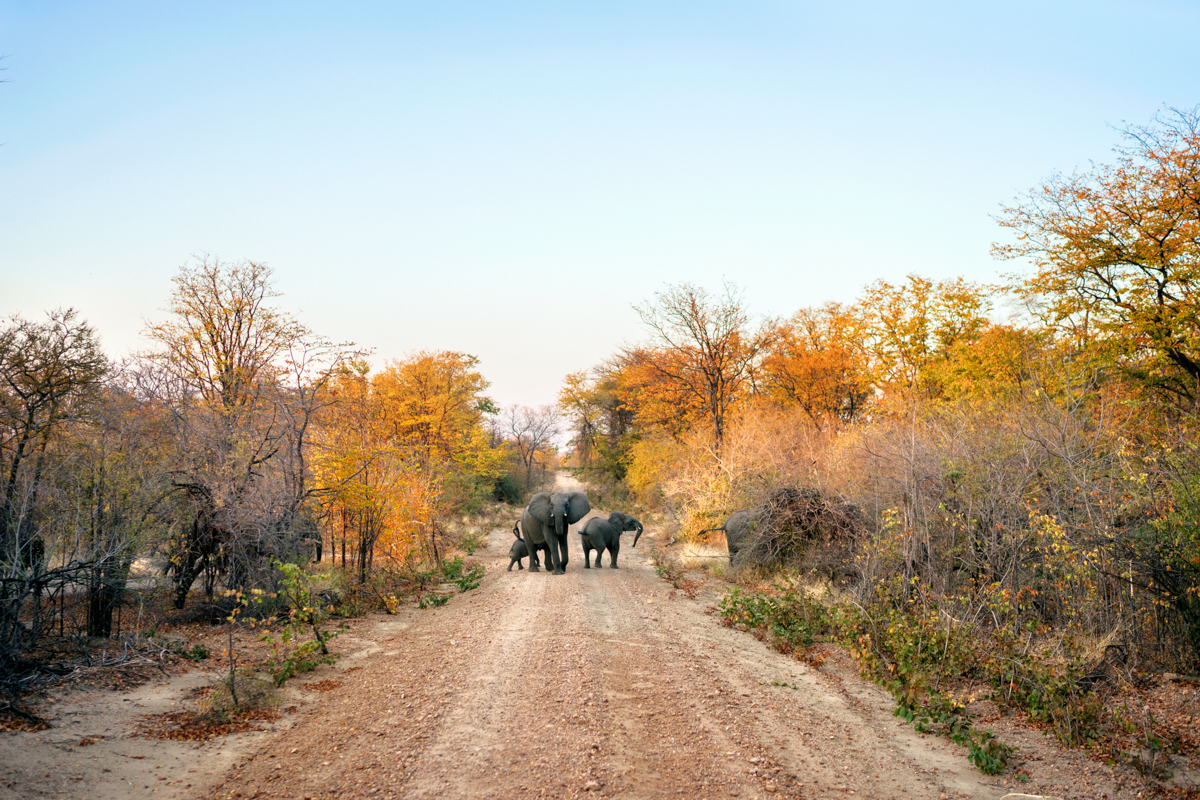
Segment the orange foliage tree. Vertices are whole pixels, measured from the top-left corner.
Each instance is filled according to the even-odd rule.
[[[488,493],[503,470],[505,452],[492,444],[486,418],[495,411],[492,401],[483,394],[489,384],[476,369],[478,361],[472,356],[454,352],[421,353],[388,363],[384,370],[372,377],[366,364],[361,362],[342,372],[333,390],[338,402],[322,422],[317,469],[326,493],[325,536],[333,543],[341,543],[343,563],[347,561],[347,547],[352,551],[360,578],[364,578],[378,549],[393,559],[406,559],[421,553],[437,560],[441,521],[447,513],[469,506]]]
[[[911,274],[904,283],[896,286],[882,280],[868,286],[853,312],[859,317],[863,333],[863,347],[867,355],[876,386],[884,398],[905,398],[914,392],[927,397],[938,397],[943,390],[936,378],[936,364],[947,359],[956,345],[976,340],[988,324],[987,313],[990,309],[986,288],[959,278],[938,282]]]
[[[739,292],[730,284],[726,284],[722,295],[716,298],[700,287],[682,283],[655,294],[655,302],[634,307],[651,333],[651,345],[625,349],[620,359],[625,373],[625,383],[636,395],[640,413],[667,428],[701,420],[710,427],[715,451],[720,450],[732,410],[749,388],[755,364],[774,338],[771,327],[752,329],[750,315]]]
[[[780,406],[797,406],[817,428],[850,424],[859,419],[869,406],[873,393],[871,372],[861,345],[864,334],[864,320],[854,313],[854,309],[831,303],[816,309],[802,309],[789,320],[777,326],[775,342],[761,364],[761,392]]]
[[[1200,112],[1192,110],[1157,116],[1153,124],[1124,130],[1125,146],[1116,148],[1116,163],[1096,165],[1089,172],[1053,176],[1016,205],[1005,208],[998,222],[1016,233],[1017,242],[993,246],[996,256],[1007,259],[1032,259],[1034,274],[1014,276],[1014,287],[1050,327],[1070,333],[1080,341],[1103,343],[1126,372],[1194,409],[1200,401]]]

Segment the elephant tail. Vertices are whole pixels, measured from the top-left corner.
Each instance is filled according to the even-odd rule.
[[[706,529],[700,531],[695,535],[699,535],[707,532],[720,531],[725,531],[725,525],[719,527]]]
[[[515,538],[519,541],[524,541],[523,537],[522,539],[518,521],[518,523],[514,523],[513,531]]]

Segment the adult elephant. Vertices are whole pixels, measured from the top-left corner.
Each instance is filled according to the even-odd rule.
[[[585,493],[580,492],[544,492],[535,494],[521,516],[521,524],[530,552],[530,572],[539,571],[537,556],[537,545],[548,544],[548,565],[556,575],[564,574],[568,558],[567,536],[570,524],[578,523],[590,510],[590,504]]]
[[[637,531],[632,546],[636,546],[637,541],[643,531],[643,527],[639,520],[629,515],[619,512],[612,512],[606,521],[597,517],[588,521],[581,533],[581,541],[585,559],[585,569],[590,567],[590,552],[596,550],[596,568],[602,568],[601,560],[605,549],[610,553],[610,567],[614,569],[618,568],[617,561],[620,545],[620,534],[625,531]]]
[[[714,531],[724,531],[731,564],[742,546],[748,543],[752,529],[752,523],[756,521],[752,510],[738,510],[733,513],[721,527],[701,530],[699,534]]]

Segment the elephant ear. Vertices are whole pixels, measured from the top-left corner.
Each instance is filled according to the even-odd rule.
[[[528,510],[532,516],[544,525],[550,525],[552,508],[551,503],[551,494],[547,492],[544,492],[533,495],[528,506]]]
[[[591,509],[586,493],[578,492],[569,493],[569,498],[566,519],[569,524],[576,523],[589,513]]]

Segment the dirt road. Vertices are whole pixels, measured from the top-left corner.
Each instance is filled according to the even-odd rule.
[[[670,596],[671,587],[656,577],[643,548],[622,550],[619,569],[583,569],[578,535],[572,533],[570,562],[566,576],[504,570],[511,534],[499,529],[490,536],[487,574],[480,589],[454,598],[446,607],[391,617],[376,646],[342,667],[342,684],[255,757],[240,764],[214,794],[219,797],[306,797],[493,798],[597,796],[637,798],[668,797],[1000,797],[1005,791],[973,770],[957,748],[898,724],[885,697],[871,686],[845,684],[771,651],[746,634],[720,627],[700,602]]]

